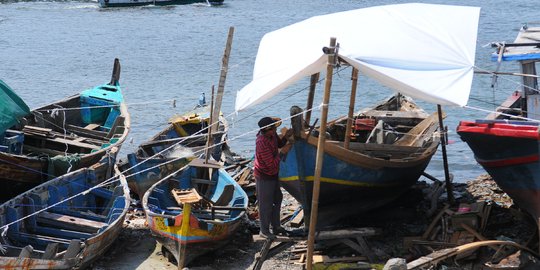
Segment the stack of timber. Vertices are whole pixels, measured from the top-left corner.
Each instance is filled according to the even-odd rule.
[[[0,246],[2,250],[0,257],[0,265],[9,269],[77,269],[87,267],[102,255],[112,245],[122,229],[124,219],[130,204],[129,190],[125,178],[114,164],[114,160],[106,157],[99,163],[87,168],[80,169],[51,180],[28,191],[0,205],[0,226],[5,231],[0,240]]]
[[[3,191],[2,198],[8,199],[28,189],[67,172],[81,168],[85,168],[97,163],[115,147],[119,148],[125,140],[130,129],[130,119],[119,84],[120,68],[119,60],[115,59],[112,77],[110,82],[84,91],[78,94],[36,109],[15,119],[12,126],[7,126],[4,130],[0,124],[0,163],[2,167],[0,171],[0,181],[3,185],[12,187],[7,191]],[[4,84],[0,84],[2,90],[10,89]]]

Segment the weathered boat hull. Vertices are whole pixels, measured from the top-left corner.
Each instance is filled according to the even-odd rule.
[[[372,210],[390,203],[408,190],[421,176],[437,149],[440,139],[437,130],[438,114],[428,115],[409,98],[397,95],[370,109],[359,112],[354,118],[354,123],[347,134],[347,117],[335,119],[328,125],[322,163],[318,204],[318,226],[332,225],[341,218]],[[296,107],[291,110],[291,115],[299,115],[292,118],[293,129],[296,134],[291,149],[280,161],[279,179],[283,187],[302,204],[305,216],[309,222],[318,145],[318,132],[306,131],[299,113],[300,108]],[[349,140],[346,147],[345,139]]]
[[[131,190],[137,194],[141,199],[148,189],[159,180],[185,166],[194,158],[205,154],[204,150],[206,146],[208,138],[208,127],[210,123],[210,116],[209,107],[201,107],[185,115],[174,117],[169,125],[149,140],[141,144],[135,152],[127,155],[127,160],[121,162],[120,168],[126,173],[129,186]],[[212,134],[213,140],[212,144],[216,145],[212,150],[210,154],[215,160],[220,160],[228,129],[226,118],[220,117],[220,124],[217,132]]]
[[[9,190],[0,190],[0,199],[8,199],[35,186],[71,171],[91,166],[99,162],[104,156],[108,155],[115,159],[116,152],[112,152],[113,147],[119,149],[127,137],[130,129],[130,117],[117,80],[113,83],[101,85],[84,91],[78,94],[42,107],[32,110],[30,114],[20,119],[18,124],[7,130],[5,134],[0,134],[0,145],[8,149],[0,152],[0,184],[4,186],[10,186]],[[119,71],[119,62],[115,61],[115,71]],[[117,74],[113,70],[113,77],[118,78]]]
[[[457,131],[463,141],[467,143],[473,152],[477,161],[492,177],[499,187],[511,197],[517,205],[531,214],[537,220],[540,216],[540,142],[538,123],[533,122],[519,121],[480,120],[475,122],[462,121],[458,126]]]
[[[152,234],[168,251],[179,262],[179,250],[185,250],[182,254],[185,265],[198,256],[218,248],[227,243],[240,226],[248,203],[248,196],[242,189],[228,174],[224,169],[219,169],[219,166],[205,164],[200,160],[195,160],[179,174],[163,179],[153,185],[145,194],[142,201],[147,218],[147,222]],[[184,214],[184,205],[179,205],[171,193],[174,188],[184,190],[192,188],[205,199],[193,203],[189,217],[189,228],[183,228]],[[209,168],[213,168],[211,175],[204,173]],[[185,245],[185,249],[180,249],[181,245]]]
[[[329,225],[340,218],[353,215],[378,208],[391,202],[408,190],[419,178],[423,173],[436,149],[436,148],[420,160],[404,166],[396,164],[392,167],[387,164],[378,168],[368,165],[364,167],[355,165],[325,153],[320,184],[318,222],[320,226]],[[295,198],[302,203],[304,209],[310,209],[315,168],[316,146],[302,141],[297,141],[291,151],[287,153],[286,160],[280,164],[280,176],[281,185]],[[288,162],[288,160],[299,160],[301,164],[297,162]]]
[[[54,179],[32,189],[16,197],[0,206],[0,226],[7,228],[6,236],[2,238],[1,245],[7,250],[0,258],[0,269],[65,269],[84,268],[88,266],[103,254],[112,245],[122,229],[124,219],[130,204],[129,190],[125,178],[115,166],[112,173],[114,161],[103,160],[103,163],[96,164],[90,168],[84,168]],[[118,178],[106,185],[100,186],[104,181],[110,180],[113,175]]]

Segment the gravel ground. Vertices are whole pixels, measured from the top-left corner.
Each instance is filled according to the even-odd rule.
[[[373,213],[367,213],[361,217],[344,220],[337,229],[344,227],[375,227],[381,229],[383,234],[367,238],[369,245],[379,260],[375,268],[381,268],[388,259],[398,257],[410,260],[417,257],[404,247],[404,238],[422,235],[446,200],[445,192],[442,192],[437,204],[437,209],[432,209],[431,200],[426,197],[432,187],[431,183],[420,182],[397,202]],[[536,227],[527,216],[514,206],[511,200],[489,177],[484,175],[465,184],[453,184],[455,197],[458,202],[471,203],[477,201],[485,201],[493,206],[484,235],[487,239],[509,239],[519,243],[526,244],[537,250],[537,238],[532,237],[536,232]],[[93,269],[117,269],[121,270],[142,269],[177,269],[176,265],[170,262],[163,256],[160,245],[151,236],[145,224],[144,213],[132,210],[126,220],[123,232],[113,246],[101,260],[95,264]],[[252,269],[257,251],[261,249],[263,241],[253,241],[252,235],[257,233],[257,221],[247,220],[229,244],[223,248],[201,257],[191,263],[188,269],[203,270],[220,269],[224,270],[235,269]],[[298,254],[291,252],[295,246],[265,261],[262,269],[294,270],[303,268],[298,262]],[[335,246],[329,249],[320,249],[323,254],[333,256],[346,256],[359,255],[343,247]],[[296,205],[293,199],[285,195],[284,204],[284,212],[293,211]],[[484,269],[480,267],[474,267],[474,259],[468,267],[462,266],[455,268],[448,264],[445,269]],[[306,244],[300,242],[295,248]],[[477,258],[477,263],[482,258]],[[255,216],[252,212],[249,216]],[[425,214],[431,211],[430,215]]]

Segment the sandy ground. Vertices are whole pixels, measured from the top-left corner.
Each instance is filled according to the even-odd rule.
[[[178,270],[177,265],[168,261],[161,251],[161,244],[153,239],[145,223],[144,212],[135,210],[129,212],[124,223],[124,228],[121,234],[107,253],[92,266],[95,270],[107,269],[130,270],[137,269],[162,270]],[[202,256],[190,263],[189,269],[200,270],[207,270],[220,269],[224,270],[243,269],[251,269],[254,263],[256,254],[262,247],[263,242],[259,241],[253,241],[253,234],[256,234],[258,229],[255,223],[247,219],[241,228],[232,239],[230,243],[224,247],[211,253]],[[283,257],[290,254],[280,254],[264,262],[262,269],[288,269],[293,270],[302,268]]]
[[[170,263],[161,251],[161,245],[152,238],[149,231],[144,223],[144,218],[132,215],[126,223],[122,233],[113,246],[104,257],[94,264],[93,269],[116,269],[120,270],[145,269],[156,270],[160,269],[167,270],[169,269],[174,270],[178,269],[175,263]],[[236,235],[229,245],[221,249],[201,257],[197,259],[190,264],[189,269],[200,270],[204,270],[221,269],[225,270],[240,269],[251,269],[254,262],[255,254],[259,251],[262,246],[262,242],[254,242],[252,239],[252,233],[249,229],[249,225],[245,224],[241,230]],[[281,255],[266,261],[262,269],[302,269],[291,264],[284,263]]]

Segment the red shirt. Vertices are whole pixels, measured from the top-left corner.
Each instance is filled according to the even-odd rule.
[[[254,169],[254,174],[258,176],[277,176],[279,172],[279,166],[280,158],[278,149],[285,145],[287,141],[285,138],[279,138],[275,131],[271,133],[270,132],[270,136],[265,136],[264,133],[260,132],[257,134],[256,145],[255,160]]]

